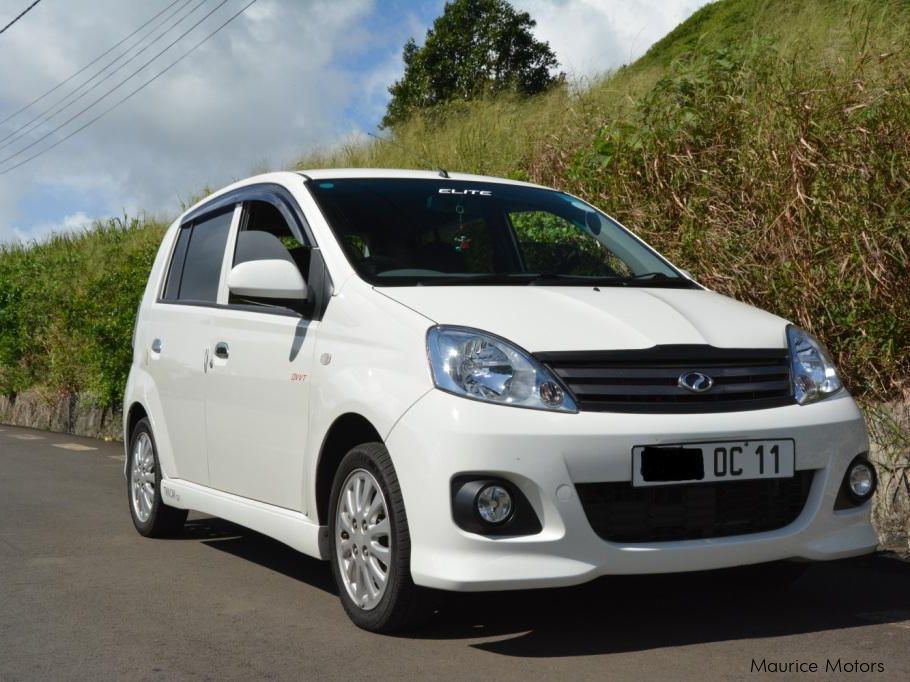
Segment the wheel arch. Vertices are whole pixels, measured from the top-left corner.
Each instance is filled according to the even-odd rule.
[[[334,475],[343,457],[355,446],[369,442],[384,442],[378,430],[367,418],[358,413],[348,412],[336,418],[328,430],[321,446],[316,470],[315,489],[317,520],[320,525],[328,524],[329,502]]]
[[[138,401],[134,401],[127,412],[125,423],[124,441],[128,449],[135,428],[139,421],[144,418],[148,418],[148,413],[144,405]]]
[[[124,466],[123,473],[126,478],[129,464],[130,447],[133,433],[139,421],[144,418],[148,418],[148,413],[144,405],[138,401],[134,401],[125,412],[123,438],[124,436]]]

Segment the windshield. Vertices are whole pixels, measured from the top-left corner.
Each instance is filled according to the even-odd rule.
[[[311,181],[307,184],[348,257],[360,276],[376,286],[484,284],[519,284],[696,287],[671,267],[667,262],[607,216],[574,197],[552,190],[504,184],[445,180],[360,178]]]

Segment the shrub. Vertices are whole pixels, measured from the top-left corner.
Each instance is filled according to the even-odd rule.
[[[121,400],[131,357],[131,337],[134,318],[164,227],[156,221],[123,218],[96,223],[92,228],[76,235],[56,235],[44,242],[0,247],[0,393],[11,395],[33,387],[50,395],[67,392],[82,393],[104,405],[116,405]]]

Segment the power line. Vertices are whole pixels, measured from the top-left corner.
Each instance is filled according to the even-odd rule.
[[[35,105],[85,71],[135,35],[172,7],[184,0],[173,0],[170,4],[148,20],[131,33],[108,49],[90,62],[44,93],[8,116],[0,120],[0,126],[19,114]]]
[[[53,118],[67,109],[114,76],[119,71],[137,58],[198,10],[207,0],[199,0],[198,4],[157,35],[146,45],[115,69],[111,71],[103,78],[74,98],[70,99],[87,85],[99,77],[113,65],[129,54],[130,48],[112,60],[92,76],[83,82],[72,91],[22,125],[0,139],[0,149],[10,146],[43,123],[49,122]],[[184,2],[158,26],[160,27],[193,0],[177,0]]]
[[[5,26],[0,30],[0,34],[4,33],[9,28],[16,23],[37,5],[42,0],[35,0],[18,15],[14,18]]]
[[[249,2],[214,30],[197,43],[177,59],[108,108],[78,128],[52,144],[10,167],[4,170],[0,170],[0,175],[4,175],[9,172],[24,165],[32,160],[53,149],[91,125],[115,109],[162,76],[213,37],[242,14],[258,0],[251,0]]]
[[[93,91],[111,78],[126,65],[132,62],[185,20],[189,16],[196,12],[207,0],[199,0],[198,4],[159,34],[153,37],[151,41],[119,66],[93,85],[79,94],[88,84],[94,81],[112,66],[128,55],[133,46],[129,48],[102,67],[99,71],[81,83],[71,92],[67,94],[29,120],[0,139],[0,149],[10,146],[43,123],[48,122]],[[156,28],[161,27],[193,0],[177,0],[183,3],[164,19]]]
[[[31,142],[10,155],[0,159],[0,165],[20,155],[27,150],[51,136],[103,100],[141,72],[145,68],[170,49],[202,23],[210,16],[224,5],[229,0],[221,0],[217,5],[194,24],[129,75],[84,108],[47,133]]]

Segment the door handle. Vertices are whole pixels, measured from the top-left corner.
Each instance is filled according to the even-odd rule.
[[[160,338],[155,338],[151,345],[151,350],[153,353],[160,354],[162,349],[162,343]]]
[[[229,347],[227,343],[223,342],[219,342],[215,347],[214,354],[217,358],[225,360],[229,358]]]

